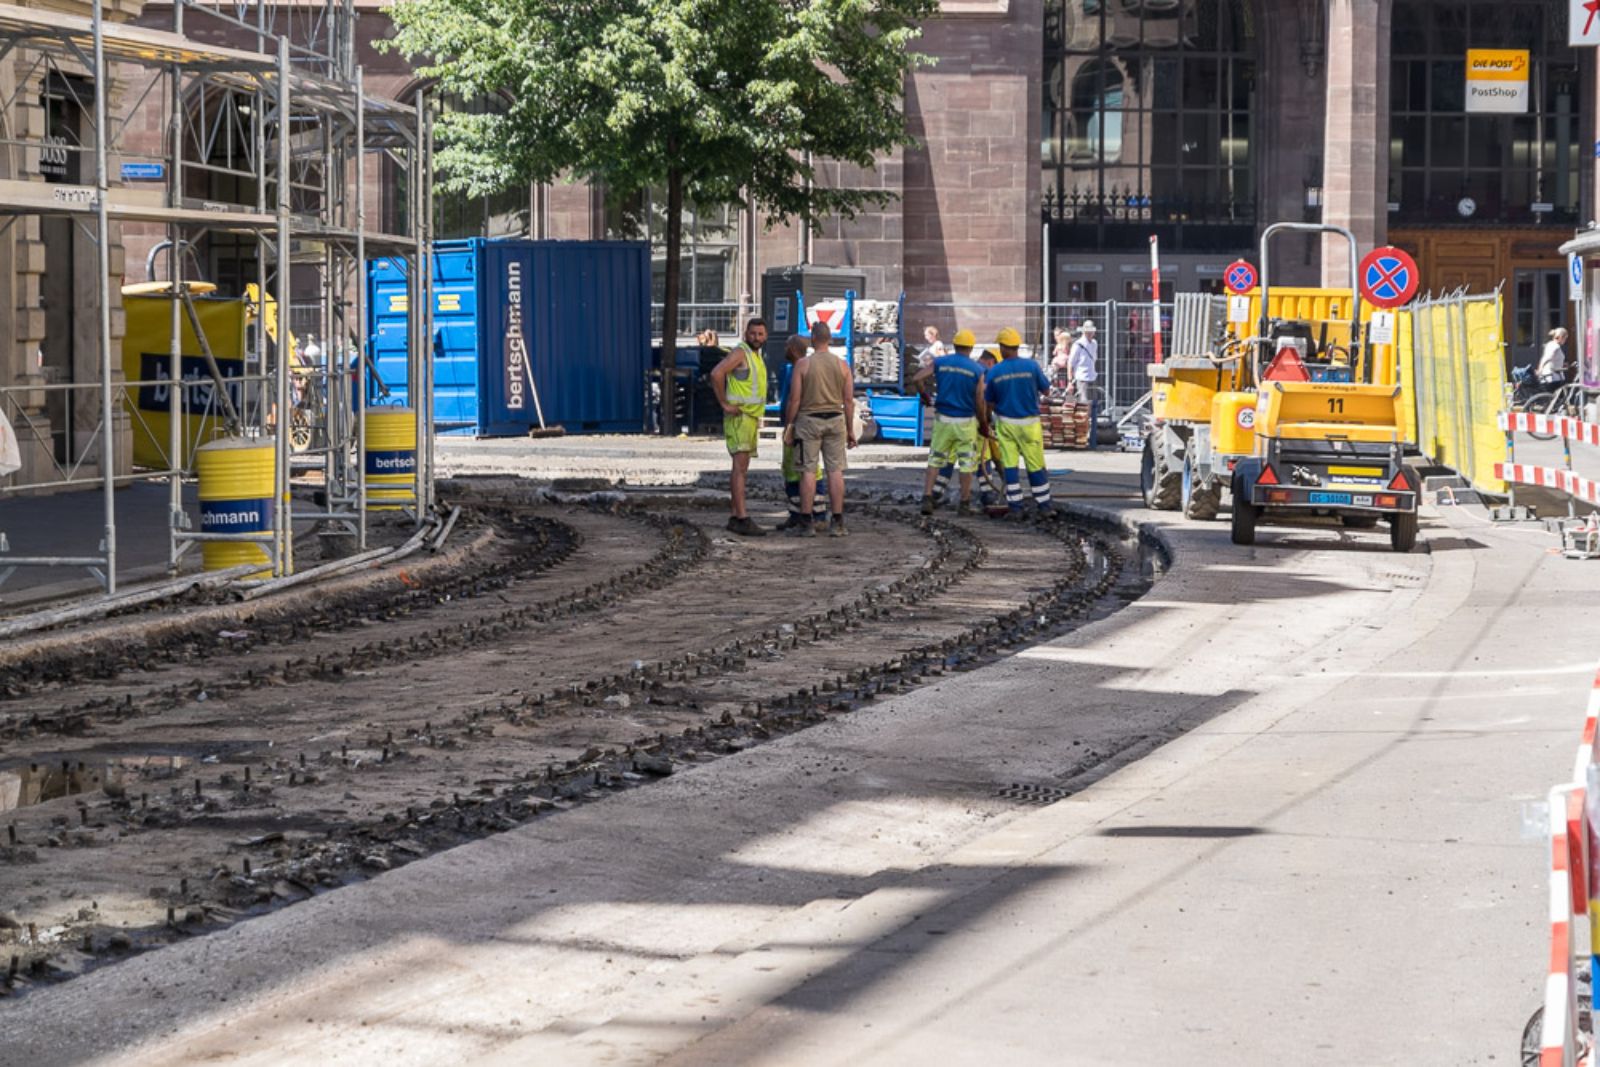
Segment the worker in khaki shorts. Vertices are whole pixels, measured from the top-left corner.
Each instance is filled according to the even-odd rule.
[[[788,505],[788,516],[785,522],[775,529],[782,531],[790,530],[799,525],[801,493],[800,446],[786,440],[782,447],[782,473]],[[794,334],[788,340],[785,351],[785,366],[780,372],[780,387],[779,391],[780,419],[787,423],[788,403],[795,365],[807,355],[809,344],[806,335]],[[826,521],[828,504],[824,476],[819,460],[804,475],[814,482],[814,494],[811,514],[815,520]]]
[[[752,318],[746,325],[742,342],[731,350],[713,369],[710,376],[713,392],[724,413],[724,437],[732,462],[730,485],[730,517],[726,528],[740,536],[765,537],[765,530],[749,518],[746,506],[746,477],[751,459],[757,455],[760,424],[765,412],[768,382],[766,367],[760,351],[767,338],[767,327],[761,318]]]
[[[790,385],[784,442],[800,444],[799,471],[814,470],[820,454],[826,472],[832,516],[828,531],[831,537],[846,536],[843,512],[846,449],[855,447],[853,381],[849,364],[831,352],[831,329],[820,320],[811,328],[812,354],[797,362]],[[789,532],[802,537],[816,537],[812,514],[815,486],[810,478],[801,478],[798,524]]]
[[[1019,476],[1019,466],[1025,467],[1038,514],[1050,515],[1053,510],[1043,452],[1043,438],[1039,415],[1039,397],[1050,390],[1050,381],[1036,361],[1019,357],[1021,334],[1008,326],[999,332],[997,339],[1002,361],[985,375],[985,398],[992,412],[992,420],[1001,453],[1009,519],[1021,519],[1024,499]]]
[[[972,515],[971,499],[973,476],[978,467],[979,440],[989,434],[983,398],[983,380],[985,368],[969,355],[976,342],[971,330],[962,329],[952,338],[953,354],[939,356],[913,376],[908,384],[913,386],[930,377],[935,381],[935,418],[925,480],[921,514],[930,515],[942,500],[952,472],[960,471],[960,515]]]

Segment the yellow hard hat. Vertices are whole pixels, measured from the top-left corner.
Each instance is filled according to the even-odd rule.
[[[999,360],[1001,356],[1000,352],[994,347],[991,346],[984,349],[982,354],[994,359]]]
[[[972,331],[968,329],[961,329],[956,333],[952,339],[952,345],[958,347],[972,347],[976,345],[976,338]]]
[[[1022,343],[1022,337],[1016,330],[1010,327],[1007,327],[1000,330],[997,336],[996,341],[999,345],[1007,347],[1019,347]]]

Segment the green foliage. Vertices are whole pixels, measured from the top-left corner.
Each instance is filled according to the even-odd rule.
[[[871,167],[877,155],[909,142],[901,107],[906,73],[929,59],[912,51],[920,20],[937,12],[938,0],[402,0],[390,11],[397,31],[391,45],[420,65],[419,73],[460,96],[502,93],[508,105],[502,114],[444,114],[440,120],[438,161],[446,186],[481,196],[520,183],[581,179],[603,182],[620,199],[661,184],[677,183],[686,202],[741,204],[747,192],[771,221],[843,214],[890,199],[888,192],[811,185],[807,157]]]

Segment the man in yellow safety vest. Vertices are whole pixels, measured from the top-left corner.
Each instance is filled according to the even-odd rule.
[[[712,370],[710,377],[713,392],[724,413],[724,437],[732,462],[730,485],[731,515],[726,528],[740,536],[765,537],[764,529],[751,520],[746,509],[746,478],[750,462],[758,454],[758,436],[767,401],[768,377],[761,350],[767,338],[767,327],[763,319],[753,318],[746,323],[742,342],[731,350]]]

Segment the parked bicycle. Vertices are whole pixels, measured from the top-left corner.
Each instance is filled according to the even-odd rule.
[[[1562,378],[1539,379],[1533,365],[1523,365],[1512,369],[1511,410],[1543,415],[1581,418],[1590,392],[1582,384],[1565,382]],[[1529,436],[1537,440],[1551,440],[1557,435],[1553,432],[1530,432]]]

